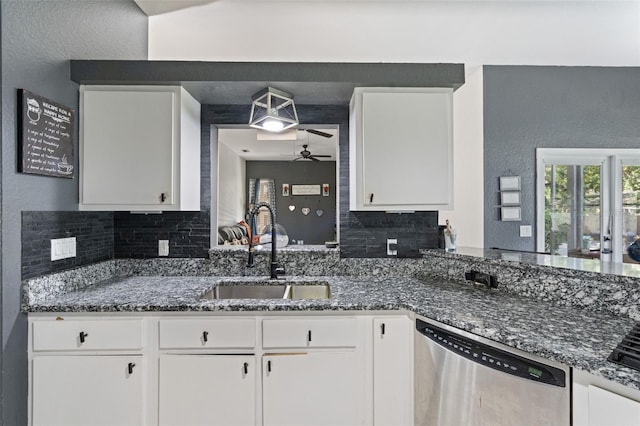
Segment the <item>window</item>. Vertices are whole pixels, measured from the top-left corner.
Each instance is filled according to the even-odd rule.
[[[609,261],[634,263],[627,255],[627,247],[640,236],[640,149],[541,149],[537,150],[537,250],[568,257],[594,258]]]
[[[276,213],[275,197],[276,199],[274,179],[264,179],[266,178],[255,179],[251,178],[249,184],[249,210],[251,210],[257,203],[264,202],[268,203]],[[256,235],[262,235],[267,229],[271,222],[269,211],[265,208],[261,208],[256,215]]]

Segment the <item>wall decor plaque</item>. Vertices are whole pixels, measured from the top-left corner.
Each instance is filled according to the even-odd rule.
[[[321,189],[320,185],[291,185],[291,194],[295,196],[296,195],[321,195]]]
[[[519,207],[502,207],[500,208],[501,212],[501,220],[504,221],[521,221],[521,208]]]
[[[67,178],[73,179],[74,175],[74,145],[73,141],[74,127],[74,110],[70,108],[23,89],[18,89],[18,96],[19,105],[18,114],[18,171],[24,173]]]
[[[501,176],[499,179],[499,187],[500,191],[520,191],[520,176]]]

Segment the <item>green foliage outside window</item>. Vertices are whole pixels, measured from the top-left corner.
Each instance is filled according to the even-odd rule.
[[[583,193],[574,195],[583,199],[584,204],[582,214],[586,217],[600,216],[600,185],[601,179],[599,166],[577,166],[555,165],[555,177],[552,166],[545,166],[545,251],[556,254],[560,245],[568,241],[569,229],[574,216],[571,211],[574,194],[570,192],[568,176],[573,167],[577,167],[576,179],[582,179]],[[622,170],[623,200],[623,210],[636,214],[640,211],[640,166],[624,166]],[[599,224],[597,229],[583,228],[583,248],[587,248],[589,240],[599,240]],[[624,226],[632,228],[625,233],[637,233],[635,222]],[[555,190],[551,189],[555,182]]]

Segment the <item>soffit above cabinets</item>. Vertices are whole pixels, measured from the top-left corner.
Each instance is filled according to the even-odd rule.
[[[355,87],[449,87],[455,90],[465,83],[464,64],[392,63],[354,63],[228,62],[172,61],[85,60],[71,60],[70,79],[79,84],[170,85],[181,85],[202,104],[247,104],[255,92],[270,85],[293,94],[297,104],[335,105],[347,105]]]

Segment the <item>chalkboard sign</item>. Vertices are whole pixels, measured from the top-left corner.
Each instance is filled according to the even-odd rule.
[[[18,95],[20,106],[18,117],[19,129],[18,141],[21,145],[18,150],[19,156],[18,163],[20,172],[25,173],[68,178],[74,178],[74,161],[73,138],[74,113],[72,109],[35,94],[23,89],[18,89]]]

